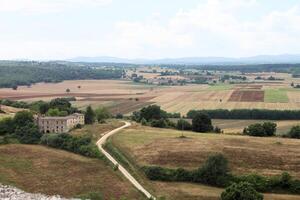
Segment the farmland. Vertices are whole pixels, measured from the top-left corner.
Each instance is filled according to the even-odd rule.
[[[264,77],[273,76],[284,78],[284,81],[261,81],[256,83],[238,84],[221,83],[206,85],[208,84],[195,84],[168,86],[152,85],[140,83],[134,83],[128,80],[88,80],[66,81],[59,83],[39,83],[35,84],[30,87],[22,86],[15,90],[6,88],[0,89],[0,98],[6,98],[14,100],[32,101],[41,100],[49,100],[58,97],[63,97],[74,96],[77,100],[72,103],[80,109],[85,109],[87,105],[91,105],[95,108],[99,106],[104,106],[109,108],[114,114],[119,113],[128,114],[145,106],[152,104],[160,105],[163,109],[169,112],[181,112],[184,116],[190,109],[246,109],[250,108],[265,109],[292,110],[299,109],[300,105],[300,90],[289,86],[292,82],[296,84],[300,82],[289,74],[263,73],[245,74],[250,81],[254,81],[254,78],[258,76]],[[147,73],[143,73],[153,76],[159,74]],[[66,92],[67,88],[71,91]]]
[[[132,164],[138,168],[142,166],[154,165],[172,168],[182,167],[188,169],[194,169],[199,167],[206,160],[208,156],[214,153],[219,152],[223,153],[228,159],[232,170],[234,174],[240,174],[255,173],[262,174],[267,176],[279,174],[284,171],[288,171],[294,177],[300,177],[299,171],[300,167],[298,154],[300,141],[280,138],[258,138],[243,136],[225,135],[205,134],[188,132],[184,132],[186,139],[178,138],[183,133],[180,131],[143,127],[136,125],[113,136],[111,142]],[[169,199],[218,199],[220,194],[223,190],[219,188],[210,187],[197,184],[183,183],[171,183],[147,181],[146,179],[140,178],[147,182],[148,186],[160,196],[165,196]],[[265,194],[265,199],[292,199],[299,199],[299,196],[272,194]]]

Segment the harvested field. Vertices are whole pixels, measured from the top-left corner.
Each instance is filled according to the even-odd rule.
[[[232,94],[230,98],[229,97],[229,101],[234,102],[264,102],[264,91],[258,91],[244,90],[246,91],[239,90],[235,90]]]
[[[0,145],[0,183],[13,185],[27,192],[36,193],[41,193],[51,195],[59,194],[65,197],[74,197],[90,193],[101,193],[105,199],[112,199],[110,198],[120,199],[120,197],[125,197],[128,199],[144,199],[138,191],[134,189],[128,181],[101,160],[87,158],[60,150],[58,150],[37,145]]]

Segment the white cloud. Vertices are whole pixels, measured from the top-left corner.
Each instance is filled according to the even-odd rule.
[[[246,56],[256,54],[274,54],[294,52],[300,52],[300,42],[299,38],[300,32],[300,13],[298,7],[293,7],[287,10],[273,11],[265,14],[256,18],[250,19],[241,17],[241,12],[247,9],[253,12],[261,6],[258,1],[252,0],[209,0],[190,10],[181,10],[165,24],[161,23],[159,19],[155,21],[151,20],[134,22],[127,21],[118,23],[116,27],[115,38],[114,42],[118,48],[129,47],[134,47],[135,52],[132,54],[141,55],[146,55],[156,57],[164,53],[168,56]]]
[[[109,4],[113,0],[0,0],[0,12],[15,12],[36,13],[42,13],[55,12],[59,12],[69,8],[79,7],[94,6],[103,6]]]

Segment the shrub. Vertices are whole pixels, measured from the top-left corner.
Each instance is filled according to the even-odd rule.
[[[261,192],[265,192],[269,190],[270,189],[269,180],[265,177],[255,174],[248,174],[250,175],[246,175],[238,177],[237,178],[237,182],[247,182],[251,184],[254,189]]]
[[[164,119],[161,119],[157,120],[153,120],[151,121],[151,125],[152,127],[163,128],[167,127],[167,124],[165,120]]]
[[[192,130],[192,126],[188,121],[181,119],[177,121],[176,128],[179,130]]]
[[[289,132],[288,131],[287,137],[300,139],[300,126],[294,126],[294,128],[293,126]]]
[[[39,131],[38,126],[33,123],[29,123],[26,125],[21,127],[17,127],[14,132],[14,136],[22,143],[27,144],[36,144],[39,142],[42,135]]]
[[[263,200],[263,195],[257,192],[252,186],[252,185],[246,182],[242,182],[237,184],[235,183],[225,189],[225,190],[221,195],[221,199],[224,200]]]
[[[258,123],[250,125],[246,128],[244,129],[243,133],[247,135],[254,136],[264,137],[265,136],[274,136],[275,134],[277,125],[274,123],[270,122],[266,122],[262,124]]]
[[[96,145],[92,143],[91,138],[85,136],[77,137],[64,133],[60,134],[46,134],[42,136],[41,140],[41,144],[49,146],[55,148],[63,149],[69,151],[89,157],[96,158],[101,158],[102,156],[99,150]]]
[[[109,112],[107,108],[103,107],[98,107],[100,108],[97,108],[95,112],[96,114],[97,121],[100,123],[105,123],[105,120],[111,117],[111,113]]]
[[[12,134],[14,132],[15,126],[14,122],[12,118],[5,118],[1,120],[0,121],[0,135]]]

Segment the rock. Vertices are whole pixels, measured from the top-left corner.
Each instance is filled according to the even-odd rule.
[[[8,186],[0,184],[0,199],[3,200],[78,200],[76,199],[69,199],[63,198],[57,195],[55,196],[49,196],[41,194],[35,194],[27,193],[21,190],[11,186]]]

